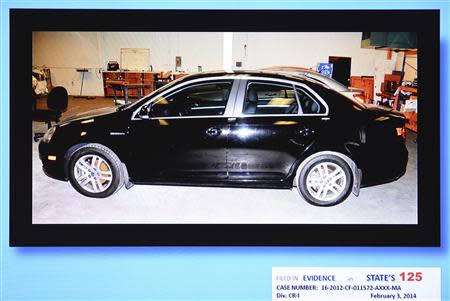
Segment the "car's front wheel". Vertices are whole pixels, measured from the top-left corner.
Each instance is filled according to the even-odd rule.
[[[110,196],[118,190],[123,184],[123,173],[120,160],[114,152],[105,146],[98,144],[88,144],[78,149],[71,157],[69,165],[69,179],[71,184],[77,191],[86,196],[102,198]]]
[[[351,170],[347,163],[342,159],[336,156],[330,155],[321,155],[310,160],[301,170],[298,178],[297,187],[300,193],[306,201],[314,205],[321,206],[332,206],[341,203],[349,196],[353,183],[353,179]]]

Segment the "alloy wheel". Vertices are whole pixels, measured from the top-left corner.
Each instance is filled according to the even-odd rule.
[[[312,168],[307,175],[306,182],[306,186],[309,193],[315,198],[321,201],[333,201],[339,197],[344,191],[346,187],[347,181],[345,171],[338,165],[334,163],[330,162],[322,162],[312,167]]]
[[[80,186],[80,187],[89,192],[93,193],[97,193],[102,192],[108,189],[111,184],[113,180],[113,175],[111,167],[107,161],[101,157],[97,155],[92,154],[88,154],[81,157],[77,160],[74,166],[74,175],[75,179]]]

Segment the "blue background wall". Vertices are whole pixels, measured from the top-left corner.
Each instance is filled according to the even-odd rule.
[[[1,0],[0,17],[1,24],[0,123],[0,186],[0,233],[1,237],[0,262],[1,281],[0,300],[112,300],[116,299],[137,300],[271,300],[271,268],[275,266],[407,266],[442,267],[443,300],[450,300],[449,289],[449,202],[449,118],[449,84],[449,3],[445,1],[436,2],[404,1],[374,1],[370,3],[333,1],[321,2],[285,1],[246,1],[226,2],[190,1],[121,3],[117,1],[8,1]],[[442,248],[305,248],[297,247],[275,248],[223,248],[219,247],[187,248],[146,247],[136,248],[8,248],[9,182],[8,177],[9,137],[9,8],[171,8],[288,9],[408,9],[441,9],[441,146]]]

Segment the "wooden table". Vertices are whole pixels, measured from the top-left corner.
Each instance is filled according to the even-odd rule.
[[[154,89],[156,80],[160,77],[162,72],[156,71],[103,71],[102,75],[103,79],[104,97],[113,97],[115,92],[107,83],[107,82],[112,81],[120,81],[128,83],[141,83],[148,84],[153,83],[153,87],[145,87],[143,95],[151,93]],[[137,96],[137,93],[135,89],[130,89],[128,97]],[[119,90],[118,95],[115,96],[122,96],[124,90]]]
[[[138,93],[138,98],[141,98],[143,94],[142,91],[144,88],[148,88],[153,87],[153,83],[128,83],[121,80],[108,80],[105,82],[107,86],[112,88],[114,91],[114,101],[117,106],[117,99],[116,90],[119,90],[124,92],[125,104],[129,103],[128,102],[128,97],[129,99],[128,93],[129,89],[137,89]]]

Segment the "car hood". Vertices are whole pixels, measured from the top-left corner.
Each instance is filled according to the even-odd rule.
[[[67,118],[61,121],[61,124],[86,119],[102,116],[110,114],[117,112],[117,107],[107,107],[105,108],[97,109],[77,114],[70,116]]]

